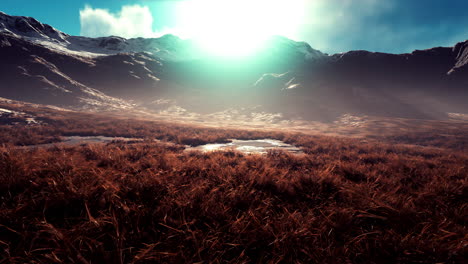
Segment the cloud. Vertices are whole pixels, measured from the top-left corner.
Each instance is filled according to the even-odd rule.
[[[314,47],[323,51],[332,53],[336,52],[347,51],[351,49],[359,48],[359,45],[366,44],[361,49],[373,48],[379,38],[370,38],[378,35],[384,31],[388,32],[388,29],[383,25],[379,23],[370,23],[373,19],[393,9],[391,1],[367,0],[317,0],[308,2],[306,9],[308,14],[306,21],[304,21],[300,35]]]
[[[311,46],[324,52],[333,53],[359,49],[398,53],[436,46],[450,46],[467,38],[468,31],[464,25],[468,25],[468,18],[465,13],[466,0],[452,0],[451,5],[446,5],[444,1],[438,0],[425,0],[424,6],[418,1],[396,0],[275,0],[289,5],[295,3],[303,3],[302,13],[295,14],[298,18],[297,28],[289,29],[276,28],[277,34],[284,34],[291,31],[287,37],[308,42]],[[188,8],[189,15],[184,17],[181,11],[187,9],[181,7],[205,0],[138,0],[139,5],[124,5],[119,12],[112,12],[106,9],[94,8],[88,5],[80,10],[81,35],[92,37],[115,35],[128,38],[137,37],[158,37],[166,33],[171,33],[183,38],[191,38],[207,29],[197,27],[197,21],[191,21],[194,10]],[[153,30],[153,16],[148,6],[149,2],[158,3],[156,8],[152,9],[158,16],[158,31]],[[287,17],[279,15],[278,20]],[[217,0],[227,2],[232,0]]]
[[[156,37],[161,35],[160,33],[153,31],[153,17],[150,10],[147,6],[131,5],[123,6],[119,13],[112,13],[108,10],[105,9],[93,8],[89,5],[87,5],[82,9],[80,11],[81,35],[89,37],[118,36],[127,38],[142,37]]]
[[[363,49],[373,51],[400,53],[437,46],[452,46],[457,42],[466,39],[468,30],[460,26],[468,24],[468,19],[463,11],[467,0],[453,0],[450,6],[439,0],[426,0],[423,5],[418,1],[392,0],[315,0],[308,2],[306,9],[307,19],[301,29],[299,36],[315,48],[328,53],[345,52],[350,50]]]

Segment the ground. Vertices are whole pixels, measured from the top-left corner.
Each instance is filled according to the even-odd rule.
[[[3,103],[0,107],[23,113],[41,122],[0,125],[2,146],[0,152],[0,259],[7,263],[306,263],[462,263],[467,258],[468,136],[467,123],[463,121],[433,121],[367,118],[360,120],[348,116],[340,122],[352,122],[351,127],[341,123],[285,128],[268,127],[247,129],[237,126],[222,129],[197,123],[158,121],[146,117],[84,113],[21,104]],[[184,146],[226,142],[232,139],[277,139],[300,148],[303,152],[296,154],[274,150],[262,155],[228,151],[214,152],[186,151]],[[26,148],[22,146],[62,141],[65,136],[113,136],[144,139],[141,141],[115,141],[103,144],[65,145]]]

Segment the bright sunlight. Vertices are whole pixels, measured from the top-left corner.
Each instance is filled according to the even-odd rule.
[[[256,51],[261,48],[263,43],[272,35],[281,35],[294,38],[297,33],[296,31],[302,21],[305,3],[305,0],[276,1],[266,0],[239,0],[235,1],[221,0],[190,0],[182,2],[179,9],[178,14],[180,26],[191,38],[195,40],[201,49],[215,56],[230,57],[246,56],[252,54]]]

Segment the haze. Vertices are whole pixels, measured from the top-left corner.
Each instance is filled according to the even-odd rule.
[[[466,218],[468,183],[468,53],[466,1],[346,0],[284,1],[145,0],[95,1],[0,1],[0,263],[416,263],[466,263],[467,236]]]

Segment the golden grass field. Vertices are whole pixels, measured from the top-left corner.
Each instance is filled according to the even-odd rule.
[[[0,172],[0,263],[463,263],[467,258],[468,183],[468,132],[466,123],[453,121],[375,120],[357,128],[336,127],[327,133],[304,125],[299,129],[273,129],[220,128],[182,123],[97,114],[55,110],[47,108],[11,104],[7,107],[36,115],[43,125],[1,125]],[[232,151],[204,153],[184,151],[184,146],[227,141],[232,138],[243,139],[278,139],[301,148],[304,152],[298,155],[272,150],[266,155],[248,155]],[[144,142],[76,145],[25,148],[20,146],[61,141],[62,137],[72,135],[97,135],[142,138]],[[381,127],[371,126],[372,122],[381,122]]]

